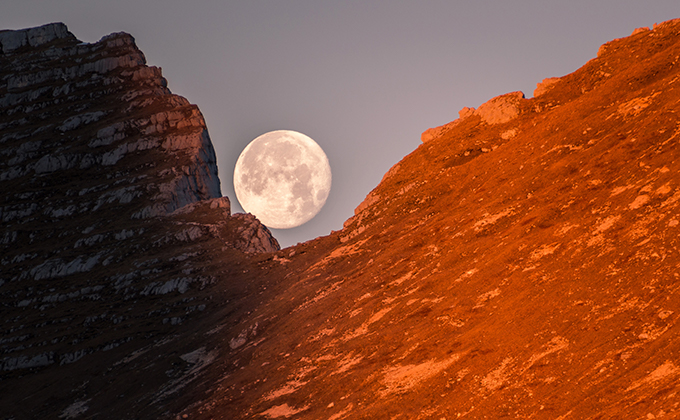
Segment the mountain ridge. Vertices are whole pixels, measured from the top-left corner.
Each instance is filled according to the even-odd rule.
[[[388,418],[392,419],[511,418],[581,419],[678,417],[680,279],[677,228],[680,223],[680,149],[678,143],[680,20],[672,20],[603,45],[595,57],[572,74],[540,81],[532,99],[516,92],[493,98],[476,110],[464,107],[456,121],[423,132],[422,145],[393,166],[338,232],[281,250],[267,248],[268,236],[249,215],[227,217],[228,201],[219,198],[197,201],[166,216],[125,220],[149,224],[132,244],[139,256],[129,256],[119,282],[130,298],[113,293],[105,295],[113,310],[84,328],[80,334],[101,334],[99,340],[127,335],[134,338],[109,349],[84,355],[75,363],[12,370],[0,380],[3,394],[13,397],[1,407],[16,418],[57,415],[66,418],[283,418],[316,419]],[[17,344],[45,341],[42,328],[32,327],[33,338],[19,330],[8,332],[3,353],[32,354],[34,348],[16,349]],[[34,306],[18,307],[21,296],[7,296],[9,282],[0,286],[3,304],[21,318]],[[247,253],[236,245],[244,231],[256,246]],[[140,278],[146,269],[161,280]],[[33,408],[19,408],[28,398],[34,401]],[[28,322],[3,319],[5,326]],[[115,226],[124,220],[111,214]],[[62,350],[78,348],[63,342]],[[134,209],[149,208],[151,200]],[[83,276],[73,272],[70,282]]]
[[[676,417],[677,406],[677,304],[676,214],[677,190],[677,69],[679,21],[669,21],[650,30],[636,30],[634,35],[605,44],[596,57],[574,73],[539,83],[534,99],[518,94],[500,95],[477,110],[463,109],[458,120],[425,133],[425,143],[394,166],[358,208],[342,229],[323,241],[338,241],[306,266],[284,261],[298,277],[274,304],[291,306],[260,307],[259,320],[287,313],[270,327],[259,322],[256,348],[235,351],[243,370],[230,372],[235,389],[218,393],[209,399],[210,409],[186,411],[193,417],[282,418],[619,418]],[[257,321],[255,316],[242,322],[243,329]],[[319,274],[329,279],[320,285]]]
[[[214,150],[199,108],[171,92],[159,68],[146,66],[144,56],[128,33],[114,33],[93,44],[81,43],[61,22],[24,30],[0,32],[0,216],[3,229],[0,238],[0,300],[2,308],[2,339],[0,343],[0,382],[3,418],[52,418],[63,412],[70,416],[66,399],[89,389],[94,395],[107,388],[107,372],[122,370],[135,379],[118,380],[126,390],[125,381],[163,384],[172,378],[126,369],[114,358],[122,346],[136,354],[148,347],[161,349],[168,335],[214,308],[212,301],[218,280],[214,273],[192,265],[197,259],[208,265],[203,247],[220,249],[223,260],[248,258],[246,254],[277,250],[279,245],[266,228],[250,215],[231,215],[230,201],[221,195]],[[115,417],[117,394],[111,392],[101,403],[101,409]],[[150,403],[145,399],[136,410]],[[125,410],[130,404],[120,400]]]

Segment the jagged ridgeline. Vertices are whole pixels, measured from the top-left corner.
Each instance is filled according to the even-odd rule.
[[[200,110],[184,98],[170,93],[160,68],[148,66],[130,34],[114,33],[93,44],[81,43],[62,23],[24,30],[0,31],[0,302],[0,411],[3,417],[51,418],[68,407],[54,400],[94,381],[116,362],[118,346],[139,350],[160,337],[168,339],[180,326],[200,313],[209,312],[217,288],[223,294],[232,280],[227,274],[217,278],[209,251],[219,250],[222,273],[251,253],[278,250],[278,244],[265,227],[248,215],[231,216],[229,200],[221,195],[214,150]]]
[[[60,25],[0,33],[3,113],[0,121],[2,249],[0,413],[9,418],[372,419],[604,419],[679,418],[680,406],[680,136],[680,21],[675,19],[603,45],[595,57],[574,73],[541,81],[532,99],[517,91],[496,97],[476,109],[464,108],[455,121],[423,132],[423,144],[393,167],[338,232],[273,253],[275,241],[250,215],[228,215],[228,201],[217,197],[215,162],[197,109],[168,92],[158,70],[147,68],[128,34],[112,35],[95,44],[81,44]]]

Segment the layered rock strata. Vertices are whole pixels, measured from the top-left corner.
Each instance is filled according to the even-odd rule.
[[[147,66],[131,35],[116,32],[92,44],[80,42],[60,23],[24,30],[0,32],[0,291],[1,312],[0,363],[0,411],[8,418],[54,418],[72,403],[59,398],[88,389],[91,394],[100,393],[101,376],[113,368],[119,346],[131,353],[171,337],[177,329],[212,312],[216,290],[223,294],[225,277],[218,278],[205,254],[219,250],[222,274],[252,253],[278,251],[278,243],[255,218],[244,215],[232,217],[228,198],[221,196],[214,150],[200,110],[183,98],[170,92],[159,68]],[[171,379],[157,379],[158,388]]]

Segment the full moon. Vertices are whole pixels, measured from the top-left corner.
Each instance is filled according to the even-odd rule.
[[[302,133],[286,130],[279,130],[266,133],[253,140],[242,152],[237,161],[234,172],[234,185],[237,198],[244,210],[254,215],[266,226],[277,229],[286,229],[300,226],[313,218],[323,208],[330,191],[332,177],[329,162],[322,148],[313,140]]]

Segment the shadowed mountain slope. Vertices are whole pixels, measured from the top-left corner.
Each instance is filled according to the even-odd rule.
[[[157,416],[163,405],[155,402],[160,388],[172,386],[174,360],[166,356],[183,347],[172,340],[192,331],[192,323],[216,310],[213,300],[220,302],[248,287],[231,280],[233,267],[249,257],[243,253],[278,250],[276,240],[251,215],[230,215],[229,199],[221,197],[214,151],[200,110],[183,98],[170,93],[159,68],[149,67],[130,34],[114,33],[93,44],[80,43],[61,23],[25,30],[0,32],[0,307],[0,418],[69,418],[90,410],[114,418],[137,418],[145,409]],[[145,359],[142,354],[152,355],[146,370],[132,369],[120,360]],[[216,270],[213,251],[219,253],[220,268]]]

